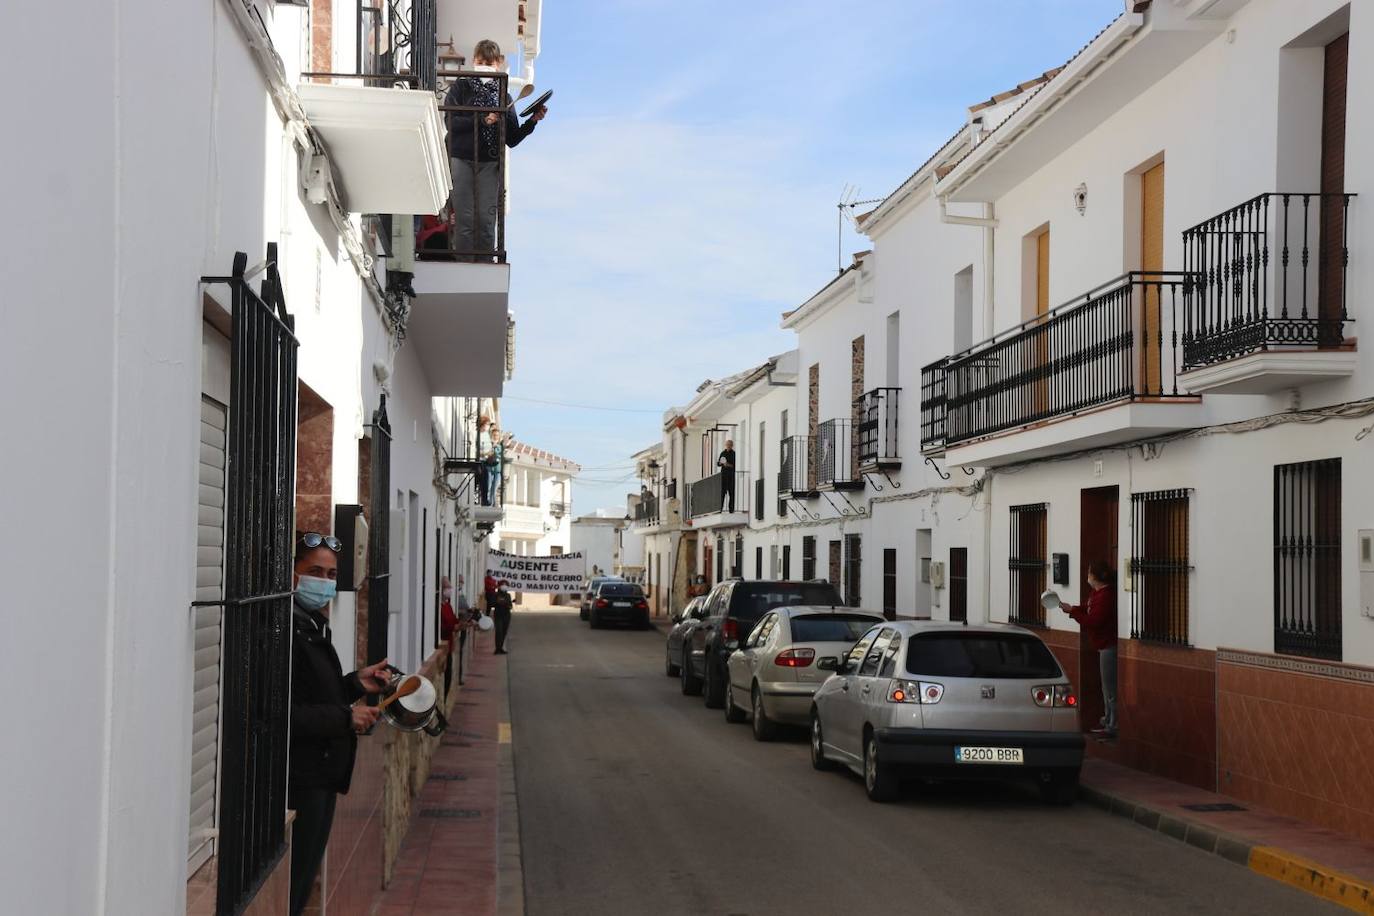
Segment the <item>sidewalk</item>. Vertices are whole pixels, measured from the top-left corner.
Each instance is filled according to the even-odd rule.
[[[449,726],[432,761],[430,775],[418,797],[391,885],[376,896],[372,911],[375,916],[437,916],[451,913],[466,916],[522,916],[524,910],[519,845],[519,829],[511,751],[506,657],[493,655],[491,634],[483,634],[477,641],[450,719]]]
[[[1082,799],[1161,833],[1358,912],[1374,914],[1374,847],[1348,836],[1267,811],[1258,806],[1090,757],[1082,771]]]

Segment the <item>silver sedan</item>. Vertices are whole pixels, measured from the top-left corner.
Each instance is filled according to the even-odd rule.
[[[999,624],[970,626],[947,622],[903,621],[873,626],[839,661],[823,663],[836,671],[816,692],[811,713],[811,758],[815,769],[830,769],[841,763],[862,775],[869,798],[878,802],[896,798],[903,775],[948,778],[1022,776],[1035,780],[1046,800],[1069,804],[1076,796],[1084,745],[1074,690],[1050,650],[1032,631]]]
[[[762,742],[773,739],[778,723],[807,725],[813,694],[830,674],[817,665],[818,661],[843,655],[866,630],[885,619],[879,613],[843,608],[800,606],[786,606],[766,613],[728,659],[725,716],[730,723],[752,719],[754,737]]]

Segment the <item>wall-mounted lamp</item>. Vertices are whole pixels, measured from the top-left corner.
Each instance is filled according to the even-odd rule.
[[[1073,196],[1074,200],[1074,205],[1080,215],[1084,215],[1086,210],[1087,188],[1085,183],[1080,183],[1074,190]]]

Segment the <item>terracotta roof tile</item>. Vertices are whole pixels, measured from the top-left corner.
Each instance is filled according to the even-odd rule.
[[[511,444],[509,448],[511,453],[529,458],[536,462],[542,462],[547,464],[576,472],[581,470],[580,465],[573,461],[539,448],[531,446],[525,443],[516,441]]]

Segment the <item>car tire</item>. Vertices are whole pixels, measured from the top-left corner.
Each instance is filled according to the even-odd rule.
[[[588,611],[584,608],[579,608],[579,616],[580,620],[584,622],[588,621],[589,617]]]
[[[746,713],[735,704],[732,683],[727,683],[724,701],[724,714],[726,722],[732,724],[739,724],[744,722],[746,718]]]
[[[671,653],[665,648],[665,675],[668,677],[678,677],[680,674],[680,666],[673,663]]]
[[[818,711],[813,709],[811,715],[810,738],[810,755],[813,768],[819,771],[832,771],[837,768],[835,762],[824,756],[823,747],[824,736]]]
[[[715,672],[708,653],[702,694],[704,705],[710,709],[720,708],[724,705],[725,695],[724,678]]]
[[[756,683],[751,690],[751,704],[752,730],[755,740],[762,742],[768,742],[774,740],[777,736],[778,726],[767,715],[763,705],[761,690]]]
[[[863,769],[866,794],[870,801],[884,803],[896,800],[899,791],[900,783],[890,764],[883,763],[875,734],[870,731],[865,735]]]
[[[688,647],[684,646],[679,671],[680,675],[681,691],[683,695],[692,696],[700,694],[702,690],[702,680],[691,670]]]
[[[652,629],[653,625],[649,614],[646,612],[642,618],[639,625],[639,629],[646,630]]]
[[[1077,800],[1079,793],[1079,774],[1077,770],[1061,771],[1043,771],[1038,782],[1038,787],[1041,798],[1046,803],[1059,806],[1070,806]]]

